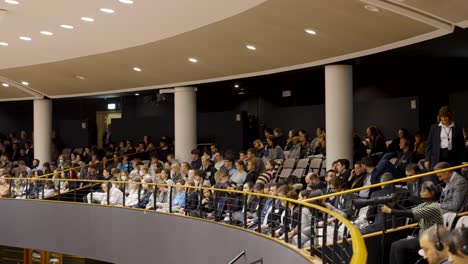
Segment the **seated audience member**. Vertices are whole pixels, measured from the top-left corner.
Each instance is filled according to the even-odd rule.
[[[419,239],[419,244],[423,252],[424,258],[428,264],[449,264],[448,258],[449,256],[449,248],[447,245],[447,230],[441,225],[434,225],[426,230],[422,233]],[[406,252],[400,252],[403,254]],[[407,261],[403,263],[408,263]],[[405,260],[408,261],[408,259]]]
[[[40,191],[39,194],[38,198],[41,199],[47,198],[56,194],[56,190],[52,181],[46,181],[44,184],[44,192]]]
[[[200,211],[201,209],[201,217],[204,217],[210,213],[212,213],[214,210],[214,199],[212,191],[208,189],[203,189],[203,192],[201,206]]]
[[[180,180],[180,181],[176,183],[176,188],[175,186],[176,192],[176,194],[174,199],[172,200],[174,201],[170,201],[170,206],[172,207],[172,211],[175,212],[179,212],[184,208],[186,203],[185,204],[186,196],[185,189],[184,184],[185,186],[185,182],[184,180]]]
[[[133,169],[129,174],[130,179],[132,179],[136,177],[140,177],[141,175],[140,173],[143,162],[139,159],[136,158],[132,160],[132,165]]]
[[[102,183],[100,188],[104,191],[102,192],[93,192],[88,194],[86,198],[88,203],[97,203],[105,205],[122,205],[123,203],[123,194],[120,190],[115,184],[111,183]],[[109,201],[108,198],[108,191],[109,193]]]
[[[273,131],[273,135],[277,141],[279,147],[280,145],[281,149],[284,149],[286,145],[286,138],[283,134],[280,128],[274,128]]]
[[[285,156],[283,151],[279,145],[278,144],[278,140],[272,136],[268,138],[267,137],[268,150],[269,154],[268,158],[272,160],[283,159],[285,159]]]
[[[367,149],[366,145],[363,144],[361,139],[358,134],[354,134],[353,137],[353,161],[359,161],[363,158],[367,156]]]
[[[442,213],[453,212],[457,213],[462,211],[468,202],[468,184],[466,179],[455,171],[438,172],[437,175],[438,179],[445,183],[445,187],[442,192],[440,203]],[[452,166],[447,162],[440,162],[434,166],[434,170],[448,169]]]
[[[219,150],[219,149],[217,145],[216,144],[212,144],[210,147],[211,155],[212,153],[211,160],[212,162],[216,162],[215,154],[220,151]]]
[[[195,186],[200,187],[210,187],[212,186],[209,180],[206,179],[206,171],[200,170],[194,170],[194,176],[195,178],[194,183],[195,181]]]
[[[291,142],[291,146],[289,150],[290,151],[288,157],[286,158],[289,158],[300,159],[301,151],[301,145],[299,141],[299,136],[294,136]]]
[[[256,168],[257,173],[260,174],[265,170],[265,165],[262,159],[261,158],[257,158],[255,154],[255,149],[251,148],[247,150],[246,155],[246,159],[244,160],[244,164],[247,165],[247,162],[250,161],[255,161],[256,165],[257,165]]]
[[[447,246],[449,250],[448,255],[448,259],[449,263],[454,264],[466,264],[468,261],[468,227],[466,226],[461,228],[453,229],[447,236]]]
[[[178,163],[175,163],[171,165],[170,176],[172,181],[177,182],[183,179],[181,174],[180,171],[180,167]]]
[[[206,179],[210,182],[210,186],[214,185],[215,183],[215,177],[216,170],[212,164],[211,164],[209,156],[202,156],[201,161],[202,159],[202,166],[200,170],[204,171],[206,175]]]
[[[411,151],[413,150],[414,144],[412,135],[409,132],[406,128],[399,128],[398,131],[398,136],[392,140],[392,141],[388,146],[388,153],[385,154],[386,158],[389,159],[393,158],[398,156],[402,149],[401,148],[401,139],[407,139],[408,146]]]
[[[5,154],[2,154],[0,158],[1,158],[0,163],[0,168],[5,170],[7,172],[11,171],[13,167],[13,164],[10,162],[8,154],[4,153]]]
[[[415,140],[414,144],[414,148],[413,151],[416,157],[416,160],[423,159],[424,159],[425,155],[426,147],[426,140],[424,135],[421,131],[417,131],[414,136]]]
[[[407,138],[401,138],[400,141],[400,151],[397,156],[397,159],[394,165],[402,175],[405,175],[406,166],[411,163],[417,162],[417,160],[415,160],[413,151],[410,148],[410,140]]]
[[[124,206],[127,206],[132,207],[138,204],[139,200],[144,196],[144,191],[143,191],[141,183],[142,183],[141,179],[137,177],[133,179],[126,190],[126,197]]]
[[[122,161],[119,164],[117,168],[119,168],[121,171],[130,173],[133,169],[132,164],[129,159],[129,156],[126,154],[125,153],[122,157]]]
[[[253,141],[253,147],[255,150],[255,156],[259,159],[263,158],[265,154],[265,148],[263,144],[260,139],[257,139]]]
[[[216,152],[214,155],[215,159],[214,163],[214,167],[218,172],[224,165],[224,157],[222,153],[220,152]]]
[[[350,219],[354,218],[355,212],[352,202],[356,197],[357,199],[357,194],[353,193],[349,193],[349,194],[338,195],[336,196],[332,205],[337,209],[345,213],[347,218]],[[343,191],[345,187],[345,183],[343,179],[339,177],[333,177],[330,181],[329,183],[331,191],[331,193],[337,193]]]
[[[232,176],[230,177],[230,181],[233,182],[234,182],[238,185],[240,185],[244,184],[245,181],[247,176],[247,173],[244,168],[244,162],[239,160],[240,161],[236,161],[235,166],[236,166],[236,170]]]
[[[324,180],[325,178],[326,187],[321,191],[325,194],[329,194],[331,193],[330,182],[335,176],[336,178],[336,171],[332,170],[328,170],[326,173]],[[329,197],[333,199],[335,198],[333,197]]]
[[[199,198],[199,193],[193,188],[189,188],[195,186],[195,182],[190,180],[185,183],[186,189],[187,187],[186,196],[186,202],[183,206],[179,211],[182,213],[185,212],[186,214],[195,216],[198,212]]]
[[[159,149],[159,155],[160,155],[159,159],[164,162],[168,161],[167,160],[167,156],[170,154],[172,154],[172,152],[169,146],[169,141],[167,138],[163,138],[160,140]]]
[[[145,179],[143,180],[142,189],[142,194],[138,202],[132,207],[137,208],[146,208],[146,207],[150,200],[150,198],[153,193],[153,185],[150,185],[151,182],[152,184],[152,180],[150,179]]]
[[[30,176],[31,170],[26,164],[23,160],[22,160],[18,162],[18,167],[14,169],[13,170],[14,175],[16,178],[23,177],[23,172],[26,172],[26,176],[27,178],[29,174]]]
[[[234,167],[234,161],[232,157],[228,156],[226,156],[224,161],[224,165],[220,168],[220,170],[225,172],[231,177],[233,176],[236,170]]]
[[[247,164],[247,175],[245,181],[245,183],[251,182],[254,183],[257,181],[258,175],[257,171],[256,170],[256,162],[254,161],[248,161]]]
[[[258,177],[256,181],[256,183],[261,182],[259,183],[267,184],[273,181],[277,171],[276,170],[277,163],[273,160],[269,160],[266,164],[266,170],[260,175]]]
[[[190,164],[192,169],[199,169],[201,166],[200,151],[198,149],[194,149],[191,151],[192,159],[191,164]]]
[[[350,161],[346,159],[339,159],[338,158],[336,167],[337,175],[337,176],[341,177],[345,183],[347,182],[351,175],[350,165]]]
[[[439,204],[437,202],[441,192],[440,187],[429,181],[422,183],[420,196],[423,201],[424,202],[411,209],[401,210],[389,208],[389,207],[383,204],[380,208],[382,213],[405,217],[409,217],[413,218],[417,221],[420,228],[419,235],[413,238],[405,238],[395,242],[392,244],[390,252],[390,263],[414,263],[417,259],[419,247],[418,237],[421,240],[423,232],[433,225],[436,224],[443,224],[443,219]]]
[[[354,169],[352,170],[347,182],[346,185],[347,188],[350,189],[358,188],[363,186],[364,179],[366,175],[366,173],[360,161],[357,161],[354,165]]]
[[[370,155],[376,154],[379,153],[383,154],[387,152],[387,148],[384,137],[380,129],[375,126],[369,126],[366,130],[366,134],[367,136],[365,140],[367,147],[370,151]]]
[[[323,190],[327,188],[327,183],[323,181],[321,181],[319,175],[316,173],[308,173],[305,178],[306,188],[308,190]]]
[[[6,179],[5,178],[5,177],[0,175],[0,198],[6,198],[10,197],[10,185]]]
[[[399,216],[397,218],[387,217],[381,209],[381,207],[376,204],[371,204],[367,211],[367,219],[371,224],[361,229],[361,234],[367,234],[383,230],[384,225],[387,228],[393,225],[398,226],[404,224],[404,218]],[[390,197],[393,193],[396,196],[393,201],[386,203],[386,208],[391,208],[393,211],[402,207],[401,203],[406,200],[409,194],[407,190],[399,188],[397,188],[392,184],[381,186],[381,190],[376,191],[371,194],[370,200],[375,200],[379,198]],[[387,172],[381,176],[381,182],[393,180],[393,176]]]
[[[157,187],[159,191],[159,195],[156,197],[156,201],[153,199],[155,199],[153,195],[154,194],[152,194],[148,203],[146,206],[146,209],[153,209],[153,210],[166,207],[167,208],[169,204],[169,198],[170,194],[168,190],[169,190],[169,187],[165,185],[162,185]],[[165,183],[173,186],[173,181],[169,180]]]
[[[291,151],[292,148],[294,143],[293,142],[293,138],[298,136],[298,134],[296,130],[295,129],[291,129],[288,133],[288,138],[287,136],[286,144],[284,148],[284,151]]]
[[[301,215],[299,212],[299,206],[295,203],[288,202],[285,200],[281,200],[281,207],[284,209],[281,215],[280,220],[280,225],[275,231],[275,237],[279,238],[283,240],[286,235],[288,236],[288,239],[292,239],[296,235],[298,231],[297,225],[300,220]],[[285,194],[281,189],[278,193],[279,197],[291,199],[296,200],[298,199],[298,195],[296,191],[292,188],[286,188],[287,192]]]

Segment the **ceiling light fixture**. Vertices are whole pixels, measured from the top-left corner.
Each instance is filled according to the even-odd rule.
[[[48,31],[40,31],[40,32],[42,35],[51,36],[53,35],[53,33]]]
[[[138,93],[133,94],[136,96],[137,96],[141,95]]]
[[[0,46],[8,46],[9,44],[5,42],[0,42]]]
[[[29,84],[30,83],[26,81],[22,81],[21,84],[25,86],[28,86]]]
[[[305,29],[305,32],[308,34],[312,35],[316,35],[318,33],[314,30],[310,29]]]
[[[370,5],[365,5],[364,8],[369,11],[374,12],[380,12],[380,9],[374,6]]]
[[[10,85],[6,83],[2,83],[2,86],[5,87],[9,87]]]
[[[112,9],[106,8],[100,8],[100,11],[106,13],[111,14],[116,12]]]
[[[240,86],[237,84],[234,85],[235,88],[239,88]]]
[[[132,4],[135,2],[132,0],[120,0],[118,1],[124,4]]]
[[[85,80],[86,78],[85,77],[80,75],[77,75],[74,77],[80,80]]]
[[[246,48],[250,50],[256,50],[256,47],[252,45],[246,45]]]
[[[19,1],[11,0],[5,0],[6,3],[17,5],[19,4]]]
[[[82,20],[86,22],[94,22],[95,20],[93,18],[89,17],[81,17],[81,21]]]
[[[133,67],[134,72],[135,71],[140,72],[143,70],[141,68],[137,67]]]
[[[195,58],[191,57],[192,58],[188,58],[188,62],[189,61],[193,63],[197,63],[199,61]]]
[[[32,39],[32,38],[25,36],[20,36],[19,39],[26,41],[31,41]]]
[[[73,29],[74,27],[72,25],[62,24],[61,27],[67,29]]]

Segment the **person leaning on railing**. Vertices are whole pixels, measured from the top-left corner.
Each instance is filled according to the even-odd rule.
[[[10,197],[10,185],[7,180],[6,180],[4,176],[1,176],[0,179],[0,198],[6,198]]]
[[[441,192],[441,188],[430,181],[427,181],[422,184],[420,196],[423,201],[424,202],[411,209],[403,210],[392,209],[385,205],[380,206],[381,213],[400,216],[404,216],[413,218],[418,221],[419,227],[420,227],[419,234],[420,235],[428,228],[435,224],[443,224],[443,219],[439,203],[438,202]],[[392,243],[390,253],[390,263],[394,264],[403,263],[414,263],[419,258],[417,253],[420,248],[418,238],[414,237],[409,239],[405,238]]]

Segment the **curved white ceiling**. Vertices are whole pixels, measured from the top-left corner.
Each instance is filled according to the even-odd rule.
[[[8,46],[0,46],[0,69],[10,68],[64,60],[133,47],[157,41],[187,32],[213,23],[241,13],[262,3],[267,0],[133,0],[134,4],[124,4],[116,0],[17,0],[21,3],[17,5],[7,4],[4,0],[0,0],[0,8],[7,12],[0,12],[0,42],[7,42]],[[101,13],[100,8],[109,8],[115,10],[114,14]],[[90,23],[82,21],[80,17],[91,17],[96,20]],[[62,23],[75,26],[73,30],[61,28]],[[19,39],[20,35],[31,37],[32,41],[24,41]],[[53,32],[53,36],[42,35],[39,31],[46,31]]]

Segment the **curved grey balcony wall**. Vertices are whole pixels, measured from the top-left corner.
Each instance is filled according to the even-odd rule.
[[[0,234],[0,245],[27,248],[32,248],[75,255],[115,263],[161,263],[220,264],[227,263],[241,251],[246,250],[246,257],[241,258],[238,263],[250,263],[262,257],[265,263],[310,263],[303,256],[285,246],[268,239],[237,229],[207,222],[170,215],[111,207],[92,206],[84,204],[72,204],[36,201],[12,200],[0,200],[0,225],[2,230]]]

